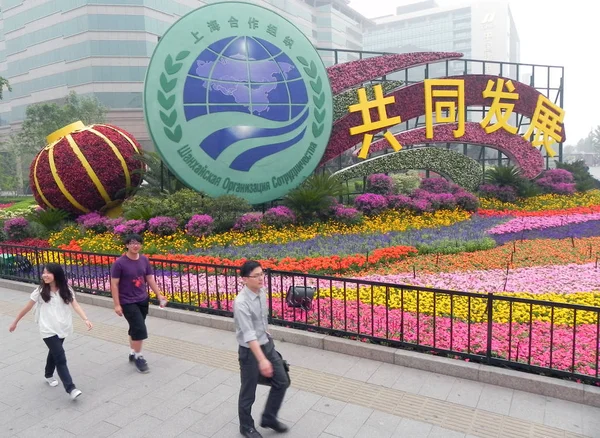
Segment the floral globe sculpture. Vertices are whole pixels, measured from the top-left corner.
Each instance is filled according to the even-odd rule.
[[[30,185],[36,200],[41,207],[62,209],[75,215],[79,215],[95,211],[106,211],[119,205],[141,182],[144,164],[134,156],[141,153],[141,147],[132,135],[120,128],[106,124],[96,124],[85,127],[82,122],[78,121],[53,133],[46,138],[48,144],[34,159],[30,168]]]

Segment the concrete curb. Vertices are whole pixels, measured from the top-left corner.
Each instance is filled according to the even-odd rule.
[[[382,362],[499,386],[597,407],[600,407],[600,388],[549,377],[452,359],[376,345],[315,333],[275,326],[270,326],[270,332],[275,340]],[[154,317],[234,332],[234,324],[231,318],[209,315],[197,312],[169,308],[161,309],[152,305],[148,314]],[[110,298],[80,293],[77,300],[81,303],[112,309],[113,304]],[[35,286],[30,284],[0,279],[0,287],[18,291],[31,292]]]

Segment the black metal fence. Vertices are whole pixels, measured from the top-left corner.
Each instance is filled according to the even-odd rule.
[[[471,293],[319,275],[280,271],[267,269],[265,278],[270,310],[269,316],[273,324],[458,358],[537,373],[580,380],[589,383],[599,383],[600,307],[595,307],[519,298],[509,295]],[[237,267],[184,262],[161,257],[151,257],[157,282],[170,301],[168,306],[231,317],[235,298],[242,285]],[[53,262],[61,264],[75,290],[87,293],[109,295],[110,266],[117,256],[92,253],[33,248],[0,244],[0,277],[38,284],[44,263]]]

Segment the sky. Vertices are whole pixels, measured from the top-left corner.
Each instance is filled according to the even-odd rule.
[[[600,22],[600,2],[586,0],[508,0],[520,39],[522,63],[557,65],[565,67],[565,129],[567,136],[566,145],[576,144],[578,140],[588,135],[591,129],[600,125]],[[404,4],[403,0],[351,0],[350,6],[365,16],[371,18],[395,13],[395,7]],[[440,6],[464,4],[468,2],[457,0],[436,0]]]

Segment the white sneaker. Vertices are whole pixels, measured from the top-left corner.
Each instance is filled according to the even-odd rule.
[[[72,400],[74,400],[79,397],[82,393],[79,389],[74,389],[70,392],[70,396]]]
[[[45,378],[45,379],[49,385],[49,386],[54,387],[58,386],[59,383],[58,382],[54,377],[49,377],[51,378]]]

